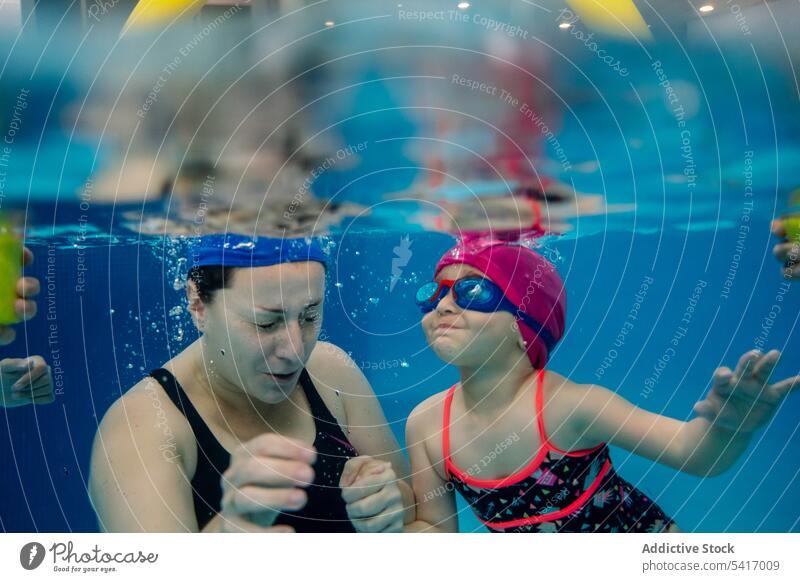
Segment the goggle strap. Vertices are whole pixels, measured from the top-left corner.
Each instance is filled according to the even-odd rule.
[[[517,310],[516,315],[522,320],[524,324],[537,334],[537,335],[544,343],[548,351],[548,353],[552,351],[555,346],[556,342],[551,333],[528,314]]]

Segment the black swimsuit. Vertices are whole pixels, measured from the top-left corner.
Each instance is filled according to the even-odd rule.
[[[314,466],[316,480],[306,489],[309,501],[301,511],[287,513],[279,513],[274,525],[290,525],[298,532],[355,532],[347,516],[339,485],[339,481],[345,464],[348,459],[359,455],[342,431],[338,423],[320,397],[305,368],[300,377],[300,383],[307,399],[315,422],[316,436],[313,444],[317,452],[317,460]],[[176,379],[168,370],[161,368],[151,372],[150,376],[159,382],[176,407],[184,414],[195,436],[198,452],[196,470],[191,481],[195,512],[200,530],[219,512],[222,497],[221,476],[230,464],[230,455],[214,436]]]

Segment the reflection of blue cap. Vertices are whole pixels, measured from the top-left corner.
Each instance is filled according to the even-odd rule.
[[[326,255],[317,241],[311,238],[286,238],[256,237],[227,233],[206,235],[196,238],[191,247],[189,262],[191,267],[210,266],[218,266],[252,268],[294,262],[316,261],[326,266]]]

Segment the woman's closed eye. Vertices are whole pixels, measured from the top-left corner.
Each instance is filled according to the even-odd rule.
[[[315,310],[316,311],[310,311],[304,314],[303,318],[305,322],[311,323],[319,321],[321,316],[320,312]]]
[[[320,311],[314,311],[312,312],[307,312],[300,315],[299,319],[301,323],[314,323],[319,321],[321,317]],[[266,322],[262,323],[256,322],[255,326],[262,330],[268,331],[276,329],[280,322],[281,321],[274,321],[270,322]]]

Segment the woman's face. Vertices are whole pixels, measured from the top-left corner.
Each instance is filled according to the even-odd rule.
[[[263,267],[237,269],[227,287],[216,291],[212,303],[204,305],[202,323],[203,339],[210,373],[218,374],[229,383],[240,386],[254,399],[269,403],[277,403],[287,398],[297,384],[300,374],[316,344],[321,325],[325,284],[325,271],[321,264],[311,261]]]
[[[504,363],[510,359],[518,359],[524,352],[520,344],[521,337],[513,314],[505,311],[486,313],[461,308],[456,304],[451,290],[440,301],[436,309],[425,315],[421,321],[429,344],[437,355],[443,360],[456,366],[473,367],[489,364],[493,362]],[[445,267],[436,277],[437,281],[444,279],[456,280],[469,276],[486,277],[481,271],[463,264],[456,264]]]

